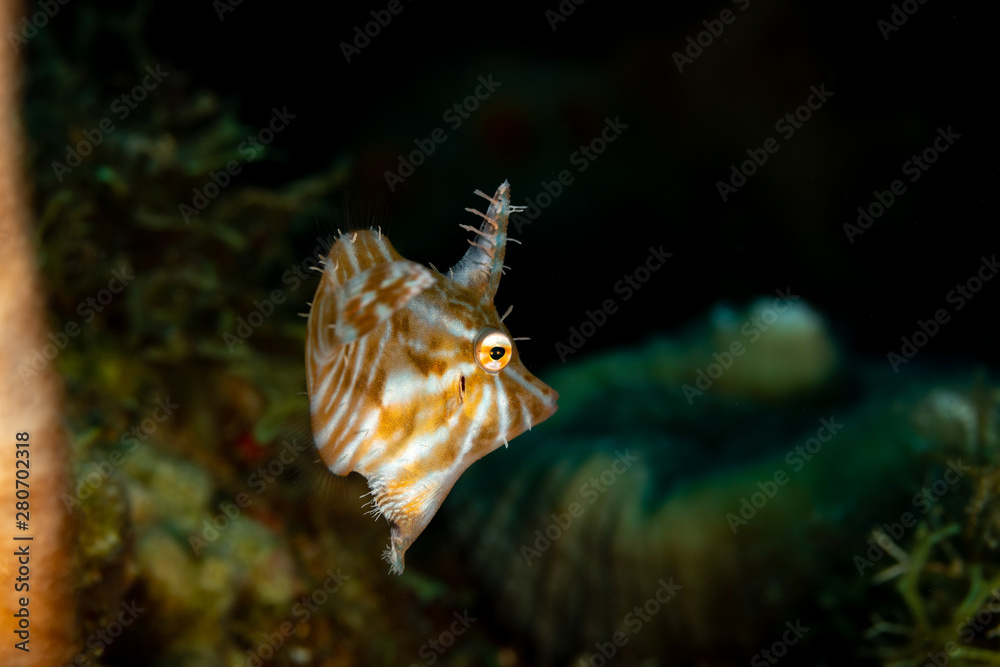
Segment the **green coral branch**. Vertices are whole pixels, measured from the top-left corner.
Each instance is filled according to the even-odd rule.
[[[918,527],[916,535],[917,544],[910,556],[910,566],[897,583],[897,590],[903,598],[906,605],[916,621],[917,631],[922,634],[926,632],[930,626],[926,609],[923,598],[919,590],[919,581],[927,563],[932,549],[935,545],[960,531],[960,527],[956,524],[951,524],[933,533],[928,534],[928,526],[922,522]]]
[[[946,652],[953,666],[1000,665],[1000,652],[989,649],[971,646],[956,633],[981,610],[990,593],[1000,588],[1000,573],[988,578],[984,576],[982,563],[971,564],[965,569],[968,587],[963,599],[954,608],[948,621],[937,623],[932,621],[925,596],[921,592],[921,580],[927,572],[931,552],[935,546],[960,532],[959,524],[950,524],[933,532],[923,522],[917,528],[913,550],[906,560],[904,572],[895,585],[914,621],[914,626],[905,633],[911,638],[908,645],[891,652],[904,658],[894,661],[885,661],[887,665],[905,666],[922,664],[928,651]]]

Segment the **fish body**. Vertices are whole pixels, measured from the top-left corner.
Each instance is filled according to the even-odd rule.
[[[323,460],[334,474],[361,473],[369,483],[373,514],[384,516],[390,525],[390,544],[384,555],[394,574],[403,572],[405,551],[425,528],[462,472],[472,463],[555,413],[558,394],[531,374],[520,361],[515,344],[493,303],[502,271],[510,206],[508,182],[503,183],[492,198],[476,191],[491,202],[486,214],[467,208],[484,219],[479,229],[463,225],[475,234],[467,253],[446,275],[402,258],[378,229],[341,234],[329,251],[309,316],[306,349],[307,381],[314,441]]]

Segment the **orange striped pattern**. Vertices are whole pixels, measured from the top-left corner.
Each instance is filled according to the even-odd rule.
[[[475,234],[463,259],[446,275],[403,259],[377,229],[340,235],[328,253],[309,317],[306,350],[307,379],[314,439],[322,458],[334,474],[362,473],[371,488],[373,514],[384,516],[390,525],[390,544],[384,555],[394,573],[403,572],[405,551],[427,525],[460,475],[470,464],[555,413],[557,393],[526,370],[493,302],[503,267],[508,216],[517,209],[509,204],[509,186],[505,181],[492,197],[476,192],[491,202],[486,214],[468,208],[483,219],[480,229],[462,225]]]

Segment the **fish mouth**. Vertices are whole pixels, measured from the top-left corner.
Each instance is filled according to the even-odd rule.
[[[558,409],[558,402],[559,394],[553,389],[539,382],[544,389],[545,397],[543,400],[537,400],[533,402],[528,406],[528,410],[530,417],[518,432],[511,435],[511,438],[531,430],[531,428],[543,422],[555,414]]]
[[[559,396],[558,392],[553,389],[549,388],[551,395],[547,410],[542,417],[536,424],[547,419],[556,413],[558,409],[558,402]]]

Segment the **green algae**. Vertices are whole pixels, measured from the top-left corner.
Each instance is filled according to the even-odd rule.
[[[904,606],[877,610],[877,620],[866,635],[879,644],[876,653],[886,665],[921,665],[930,660],[966,667],[1000,664],[1000,558],[998,552],[997,529],[1000,525],[1000,506],[995,499],[1000,490],[1000,457],[997,409],[1000,404],[1000,393],[988,384],[981,372],[970,389],[936,389],[921,403],[918,415],[922,431],[940,447],[927,453],[932,461],[943,461],[947,457],[964,456],[970,468],[967,479],[960,479],[944,493],[928,496],[926,486],[923,497],[936,499],[928,522],[921,522],[912,536],[898,543],[879,529],[872,536],[890,545],[887,551],[896,558],[897,564],[871,578],[876,584],[891,581]]]

